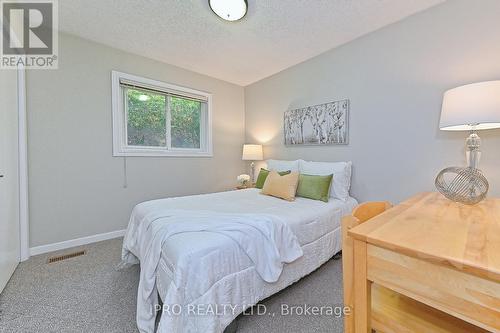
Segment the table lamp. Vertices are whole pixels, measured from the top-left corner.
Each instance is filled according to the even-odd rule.
[[[441,171],[436,180],[436,185],[441,193],[453,200],[466,203],[477,203],[485,197],[489,186],[486,179],[478,169],[481,153],[480,146],[482,141],[476,131],[489,129],[500,128],[500,81],[490,81],[466,85],[446,91],[444,95],[439,127],[442,131],[469,131],[469,135],[466,140],[466,152],[467,168],[452,167]],[[450,184],[444,181],[443,176],[447,171],[456,174]]]
[[[244,144],[243,147],[242,160],[247,160],[252,161],[250,165],[251,167],[251,175],[252,185],[255,181],[255,165],[254,161],[258,161],[263,160],[263,154],[262,145],[256,144]]]

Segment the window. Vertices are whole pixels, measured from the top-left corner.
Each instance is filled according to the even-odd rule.
[[[212,156],[211,123],[211,94],[123,73],[112,71],[113,132],[113,156]]]

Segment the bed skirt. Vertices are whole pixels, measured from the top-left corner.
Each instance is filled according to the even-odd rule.
[[[226,276],[217,282],[204,294],[195,301],[189,304],[193,308],[204,307],[208,305],[221,305],[220,310],[225,304],[238,305],[236,311],[224,311],[215,315],[191,315],[187,323],[188,327],[179,327],[179,332],[204,333],[222,333],[227,326],[242,312],[262,300],[284,289],[317,269],[341,250],[341,227],[337,228],[316,240],[302,246],[304,255],[292,263],[286,264],[278,281],[274,283],[267,283],[261,278],[253,266]],[[159,294],[162,300],[166,299],[167,288],[172,275],[168,268],[160,262],[156,277]]]

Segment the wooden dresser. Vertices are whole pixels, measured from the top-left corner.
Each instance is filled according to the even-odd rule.
[[[379,332],[500,332],[500,199],[488,199],[474,206],[469,206],[451,202],[438,193],[422,193],[360,225],[349,230],[348,235],[354,239],[353,301],[354,333],[371,332],[372,328]]]

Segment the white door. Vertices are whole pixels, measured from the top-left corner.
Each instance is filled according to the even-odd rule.
[[[0,69],[0,293],[3,289],[20,261],[19,214],[19,189],[18,146],[18,121],[17,70],[10,70]]]

